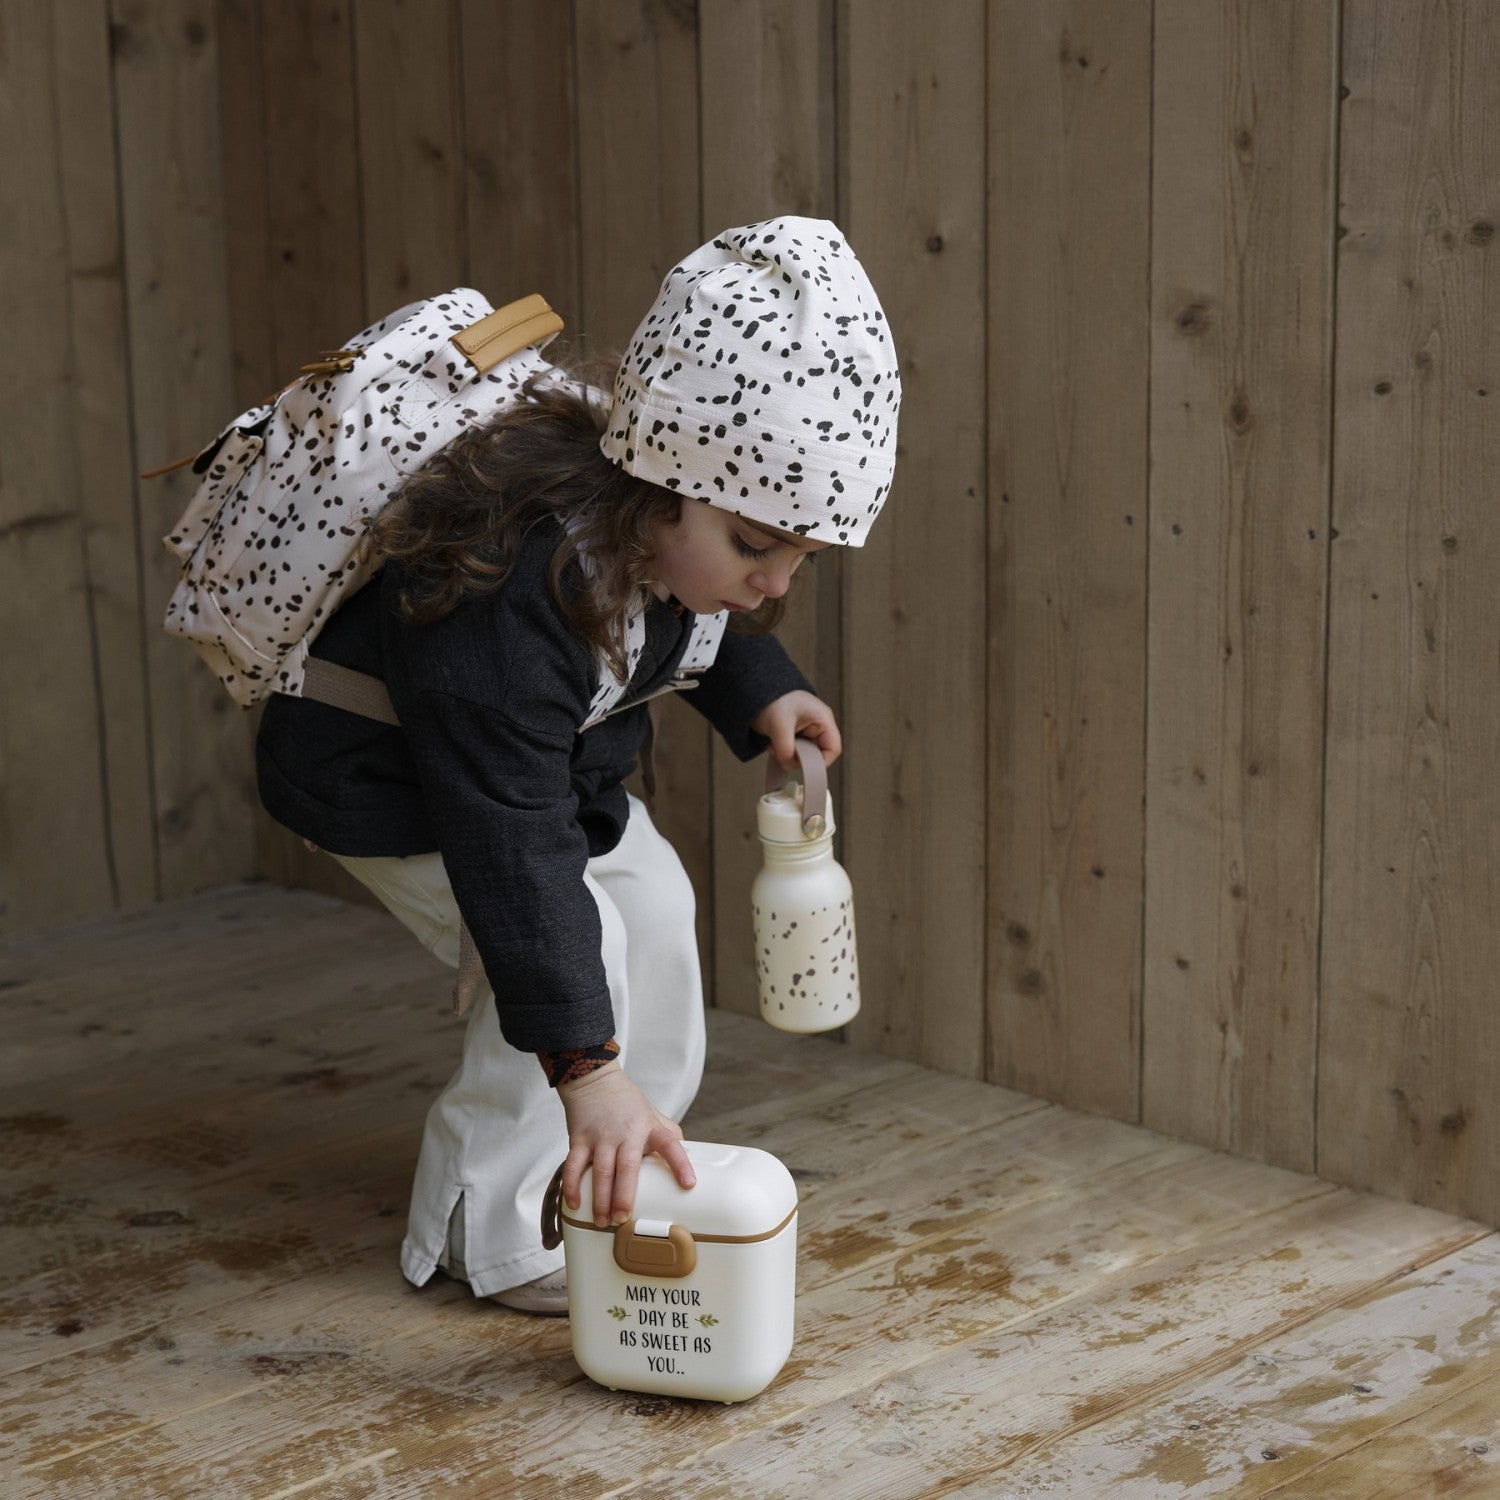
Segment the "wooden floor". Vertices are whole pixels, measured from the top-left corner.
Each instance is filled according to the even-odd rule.
[[[424,1109],[454,1063],[460,1027],[443,1013],[446,975],[383,914],[302,893],[247,887],[14,947],[4,955],[3,1246],[0,1494],[11,1497],[636,1496],[1349,1496],[1500,1496],[1500,1238],[1478,1225],[1176,1144],[1160,1136],[735,1017],[711,1017],[710,1070],[688,1135],[763,1146],[790,1165],[802,1193],[797,1340],[789,1365],[765,1394],[738,1407],[606,1392],[572,1364],[566,1323],[506,1313],[442,1276],[417,1292],[397,1272],[405,1198]]]

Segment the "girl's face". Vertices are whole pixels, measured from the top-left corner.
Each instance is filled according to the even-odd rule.
[[[655,581],[695,614],[753,610],[767,597],[781,597],[786,591],[793,573],[807,554],[828,547],[828,542],[810,540],[746,518],[700,500],[684,496],[678,521],[657,523],[654,534],[656,546]]]

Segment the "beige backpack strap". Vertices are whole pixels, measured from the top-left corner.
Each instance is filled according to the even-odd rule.
[[[302,696],[359,714],[392,725],[398,725],[399,721],[384,683],[374,676],[316,657],[308,656],[305,661]]]

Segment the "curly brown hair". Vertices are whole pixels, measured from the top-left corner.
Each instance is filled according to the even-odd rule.
[[[680,518],[683,496],[629,474],[598,450],[618,360],[594,358],[561,364],[564,380],[546,371],[527,380],[521,399],[486,422],[467,429],[406,480],[370,529],[370,545],[378,561],[398,560],[407,572],[398,596],[404,620],[415,625],[441,620],[465,600],[494,592],[508,579],[526,532],[546,517],[568,524],[552,556],[549,578],[552,594],[575,633],[604,656],[620,682],[629,675],[623,633],[627,616],[648,591],[654,553],[653,527]],[[733,628],[757,635],[773,629],[784,613],[783,600],[767,598],[757,611],[732,619]],[[593,568],[585,573],[579,552],[588,552]]]

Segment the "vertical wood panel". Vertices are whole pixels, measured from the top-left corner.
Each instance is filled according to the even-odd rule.
[[[355,38],[355,74],[361,182],[361,226],[367,318],[372,321],[409,302],[448,290],[467,281],[467,250],[464,217],[461,65],[458,14],[453,0],[361,0],[352,10]]]
[[[1151,21],[1149,5],[1120,6],[1109,0],[1002,0],[992,6],[990,44],[990,594],[988,628],[990,706],[988,973],[991,1080],[1128,1119],[1137,1117],[1144,778]]]
[[[158,894],[158,856],[153,831],[151,744],[142,624],[142,584],[137,545],[141,523],[133,484],[129,388],[125,373],[127,338],[107,11],[100,3],[53,8],[58,64],[59,191],[67,229],[72,410],[75,423],[71,473],[83,525],[81,555],[92,642],[100,772],[104,794],[105,831],[99,853],[109,861],[114,904],[125,909],[148,905]]]
[[[575,0],[581,217],[582,330],[595,353],[620,353],[649,307],[667,271],[701,241],[699,126],[696,4],[691,0]]]
[[[0,932],[15,933],[154,899],[155,871],[127,389],[123,376],[124,330],[107,10],[101,3],[59,9],[29,0],[8,0],[0,9],[0,315],[10,356],[3,363],[0,489],[0,686]]]
[[[466,183],[470,281],[496,305],[539,290],[564,319],[570,336],[576,336],[580,317],[578,191],[572,7],[553,0],[516,0],[499,7],[487,0],[464,0],[461,13]]]
[[[261,0],[218,0],[219,110],[222,134],[221,157],[225,193],[224,223],[229,314],[229,350],[233,407],[240,411],[265,399],[278,385],[272,288],[271,197],[281,178],[273,173],[267,143],[268,92],[282,80],[266,75]],[[284,15],[285,9],[273,6],[272,17]]]
[[[215,5],[209,0],[113,0],[112,16],[134,432],[141,466],[149,468],[195,450],[235,410],[227,354],[229,343]],[[169,898],[243,878],[253,873],[253,793],[249,723],[193,652],[160,630],[161,617],[179,569],[159,541],[176,523],[197,481],[181,470],[139,486],[144,620],[162,896]]]
[[[1495,232],[1500,195],[1500,15],[1494,6],[1388,0],[1346,0],[1337,384],[1323,1004],[1319,1054],[1319,1169],[1335,1179],[1500,1222],[1499,1013],[1493,991],[1500,960],[1500,820],[1495,775],[1500,739],[1495,644],[1500,635],[1500,523],[1493,494],[1500,463],[1500,287]]]
[[[265,5],[262,12],[263,89],[268,190],[265,212],[268,233],[266,275],[269,302],[264,313],[272,331],[271,389],[277,389],[316,353],[359,331],[370,299],[365,289],[359,228],[361,222],[360,165],[362,147],[377,154],[388,147],[383,136],[365,144],[359,140],[356,110],[351,0],[324,0],[317,6]],[[417,189],[406,210],[409,214],[436,213],[453,176],[435,162],[429,180],[436,185],[430,196]],[[400,195],[412,191],[411,181],[398,173],[378,194],[384,206],[377,223],[402,210]],[[398,289],[379,313],[395,309],[404,293]],[[389,146],[396,163],[405,166],[400,144]],[[449,79],[443,93],[454,92]]]
[[[577,0],[575,7],[578,65],[582,302],[581,325],[587,348],[594,353],[620,353],[653,301],[667,270],[701,243],[696,5],[678,0]],[[713,974],[710,730],[698,712],[668,699],[658,743],[657,825],[677,850],[698,894],[698,937],[706,984]]]
[[[1296,1168],[1312,1168],[1321,763],[1325,674],[1321,647],[1326,566],[1333,141],[1337,94],[1337,5],[1286,0],[1157,0],[1154,177],[1150,657],[1143,1122],[1169,1133]]]
[[[701,0],[700,47],[703,98],[714,101],[702,121],[704,235],[783,214],[835,217],[833,8],[830,0]],[[712,735],[714,976],[713,1004],[747,1014],[759,1013],[748,892],[762,859],[755,829],[755,802],[764,788],[764,758],[746,766]],[[788,595],[788,610],[777,635],[824,699],[838,711],[838,680],[819,666],[819,615],[836,614],[839,573],[832,555],[813,556],[800,570]],[[758,118],[757,149],[745,151],[743,121]],[[837,808],[842,785],[835,781],[833,793]]]
[[[838,11],[846,156],[841,161],[843,225],[884,306],[900,357],[904,389],[898,464],[892,492],[866,546],[846,559],[844,571],[846,768],[843,849],[854,884],[863,1009],[850,1028],[852,1038],[898,1055],[968,1074],[983,1071],[984,731],[985,503],[984,499],[985,185],[982,152],[956,145],[984,140],[985,14],[981,0],[950,0],[920,9],[891,0],[857,0]]]
[[[317,351],[338,345],[365,324],[364,258],[359,230],[361,209],[352,30],[348,0],[326,0],[317,6],[255,5],[221,5],[222,42],[220,67],[225,141],[227,244],[236,407],[243,408],[277,390]],[[372,905],[373,895],[326,855],[312,852],[259,808],[256,814],[257,872],[274,883],[319,891]]]

